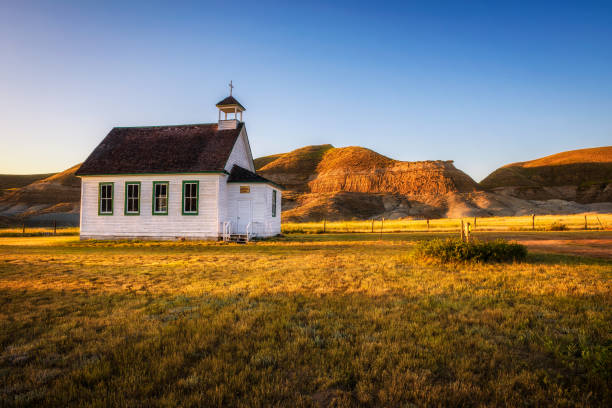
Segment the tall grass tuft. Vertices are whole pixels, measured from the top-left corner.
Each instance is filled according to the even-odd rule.
[[[525,246],[517,243],[510,243],[503,240],[498,240],[487,242],[476,241],[468,242],[464,242],[458,239],[439,239],[419,241],[416,245],[413,254],[415,258],[428,261],[449,262],[501,262],[524,261],[527,255],[527,250]]]
[[[547,229],[547,230],[552,231],[565,231],[569,230],[568,226],[566,224],[559,222],[553,222]]]

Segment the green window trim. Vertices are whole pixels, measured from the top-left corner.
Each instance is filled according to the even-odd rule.
[[[182,183],[182,215],[198,215],[199,211],[199,180],[184,180]],[[185,189],[187,184],[195,184],[196,188],[195,197],[195,211],[185,211]]]
[[[98,215],[101,216],[112,216],[114,211],[114,182],[101,182],[99,183],[98,192]],[[102,212],[102,190],[103,186],[111,186],[110,208],[110,212]]]
[[[277,191],[273,189],[272,192],[272,216],[273,218],[277,216]]]
[[[152,196],[152,215],[155,216],[163,216],[168,215],[169,205],[170,200],[169,193],[169,182],[167,181],[154,181],[153,183]],[[166,185],[166,210],[163,212],[156,212],[156,186],[158,185]]]
[[[125,184],[124,208],[124,215],[127,216],[136,216],[140,215],[140,212],[142,196],[141,182],[137,181],[126,181]],[[138,210],[135,212],[128,212],[128,186],[130,185],[138,185]]]

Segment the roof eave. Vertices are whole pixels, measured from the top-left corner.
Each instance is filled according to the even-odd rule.
[[[207,174],[224,174],[229,175],[229,172],[225,170],[209,170],[205,171],[179,172],[174,171],[168,172],[160,172],[124,173],[123,172],[117,173],[102,173],[98,174],[94,173],[87,173],[75,174],[76,177],[93,177],[116,176],[136,176],[159,175],[180,175]]]
[[[235,104],[217,104],[216,107],[220,109],[227,108],[237,107],[244,111],[247,109],[239,103]]]

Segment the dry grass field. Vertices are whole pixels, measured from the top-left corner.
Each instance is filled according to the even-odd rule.
[[[0,237],[0,406],[608,406],[612,403],[612,260],[531,252],[526,263],[429,265],[409,256],[414,240],[442,234],[297,234],[245,246],[200,242],[79,242],[77,237]],[[611,232],[515,233],[533,240],[610,240]]]
[[[386,233],[393,232],[403,232],[428,231],[437,232],[460,231],[461,218],[442,218],[429,220],[429,228],[427,221],[423,219],[413,220],[379,220],[316,222],[305,222],[297,223],[285,222],[282,226],[283,233],[316,233],[329,232],[333,233],[380,232]],[[612,229],[612,214],[574,214],[572,215],[539,215],[535,217],[535,230],[542,231],[553,229],[559,225],[564,225],[569,230],[582,230],[585,226],[585,215],[587,219],[587,228],[593,230]],[[533,226],[532,216],[514,216],[512,217],[480,217],[476,219],[475,231],[531,231]],[[466,222],[470,222],[474,228],[474,218],[462,218]]]

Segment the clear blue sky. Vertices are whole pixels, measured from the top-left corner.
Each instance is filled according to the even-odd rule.
[[[454,159],[457,166],[478,180],[500,165],[571,149],[612,144],[612,2],[434,2],[352,2],[330,4],[311,2],[270,3],[212,2],[59,2],[2,1],[0,5],[0,173],[56,172],[83,160],[113,126],[151,125],[214,122],[217,118],[214,104],[226,95],[230,78],[236,86],[234,94],[248,108],[244,115],[255,156],[288,151],[310,144],[361,145],[400,160]]]

